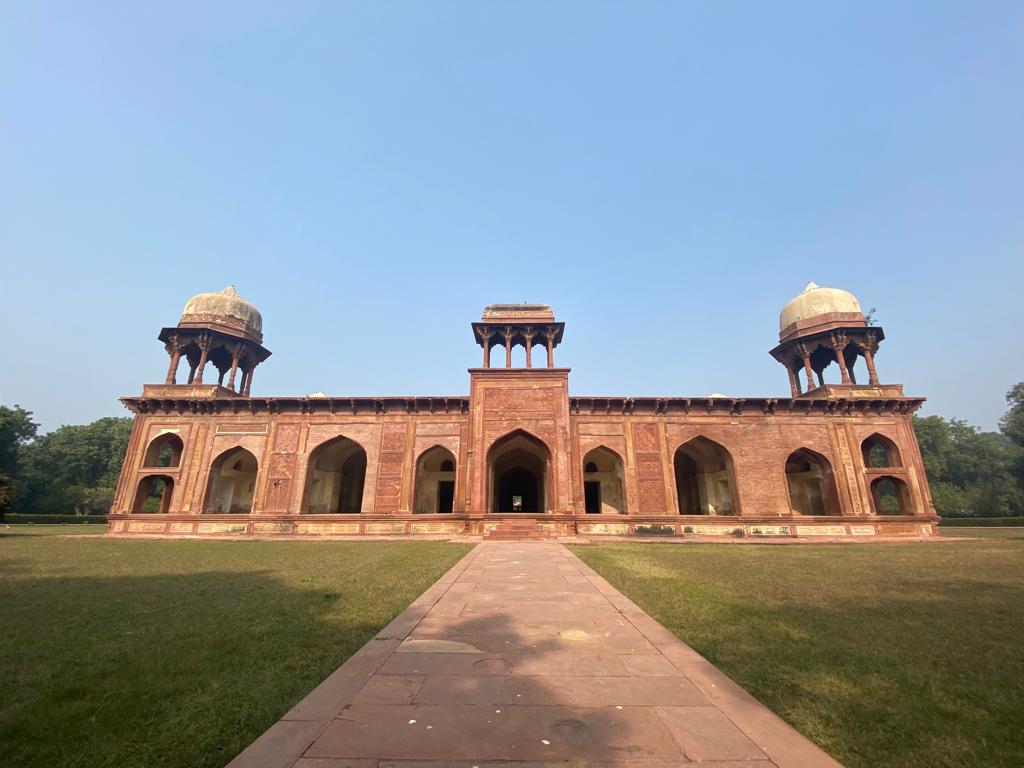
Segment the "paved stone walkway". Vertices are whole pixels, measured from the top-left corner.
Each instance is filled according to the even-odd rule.
[[[232,762],[228,768],[471,768],[567,766],[671,768],[678,766],[717,768],[837,768],[839,764],[784,723],[560,545],[547,542],[496,542],[480,544],[380,633]]]

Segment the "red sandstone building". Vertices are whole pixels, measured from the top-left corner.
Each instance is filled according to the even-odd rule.
[[[554,365],[564,328],[546,304],[491,304],[471,329],[483,352],[482,367],[471,369],[468,397],[258,397],[251,394],[254,369],[271,355],[263,346],[261,314],[231,288],[190,299],[177,326],[160,331],[171,361],[164,384],[144,385],[142,396],[122,399],[136,417],[109,525],[118,534],[208,535],[491,534],[532,528],[538,533],[706,535],[781,537],[931,535],[936,519],[910,417],[924,399],[904,396],[901,385],[880,383],[874,360],[883,329],[868,324],[855,297],[844,291],[810,285],[781,312],[779,343],[770,353],[787,369],[792,397],[576,397],[569,393],[569,369]],[[525,367],[512,367],[512,349],[525,347]],[[824,375],[835,362],[839,383],[826,383]],[[177,383],[184,359],[188,379]]]

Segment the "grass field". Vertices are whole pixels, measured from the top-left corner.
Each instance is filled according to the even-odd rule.
[[[628,596],[802,732],[850,768],[1021,768],[1024,756],[1024,540],[983,540],[962,543],[769,546],[739,545],[606,544],[573,550]]]
[[[1024,539],[1024,527],[980,527],[976,528],[966,527],[941,528],[939,530],[941,536],[949,538],[983,538],[1006,539]]]
[[[264,542],[128,541],[92,537],[64,538],[59,533],[88,533],[59,526],[0,527],[0,603],[3,619],[0,655],[0,765],[57,768],[143,767],[220,767],[329,674],[470,549],[466,546],[434,542]]]

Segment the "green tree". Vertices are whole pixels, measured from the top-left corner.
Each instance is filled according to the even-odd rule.
[[[937,415],[925,418],[914,417],[914,426],[931,488],[933,502],[939,514],[947,516],[966,515],[1001,516],[1019,514],[1024,510],[1024,493],[1014,470],[1020,451],[1005,434],[983,432],[959,419],[945,420]]]
[[[39,437],[24,448],[23,481],[16,496],[20,507],[36,513],[72,511],[76,514],[104,513],[112,502],[132,423],[130,418],[105,417],[86,425],[65,426]]]
[[[26,445],[35,437],[38,425],[32,421],[32,413],[17,405],[10,407],[0,405],[0,516],[5,512],[10,501],[17,489],[17,479],[20,473],[22,454]]]

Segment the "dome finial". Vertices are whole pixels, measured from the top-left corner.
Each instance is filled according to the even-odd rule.
[[[807,293],[814,290],[818,289],[820,287],[812,281],[809,281],[801,293]]]
[[[234,284],[228,284],[220,293],[224,295],[231,296],[238,296],[237,291]]]

